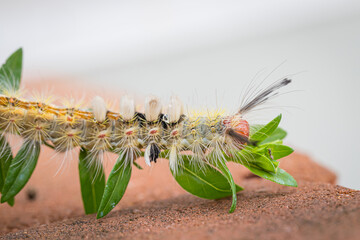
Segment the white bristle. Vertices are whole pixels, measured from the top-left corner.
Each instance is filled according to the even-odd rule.
[[[176,174],[178,169],[177,155],[177,151],[175,146],[173,145],[170,150],[169,157],[169,161],[170,169],[174,172],[172,173]]]
[[[147,98],[145,102],[145,116],[146,120],[152,122],[157,120],[161,112],[162,106],[159,98],[158,98],[154,96],[151,96]]]
[[[120,114],[124,120],[128,121],[132,119],[134,117],[135,111],[135,107],[134,100],[128,96],[126,95],[122,97],[120,103]]]
[[[150,143],[146,148],[144,154],[145,163],[149,166],[151,166],[150,156],[150,152],[151,146]]]
[[[91,103],[92,111],[96,120],[100,122],[102,122],[106,119],[106,115],[107,111],[106,104],[103,98],[102,98],[98,96],[94,97]]]
[[[183,113],[183,105],[180,99],[176,96],[172,96],[170,99],[170,102],[167,108],[166,112],[168,119],[169,122],[172,123],[179,121],[180,118]]]

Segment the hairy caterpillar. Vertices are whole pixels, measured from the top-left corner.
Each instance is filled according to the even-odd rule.
[[[0,181],[1,203],[14,204],[14,198],[22,189],[30,178],[36,166],[42,144],[52,148],[57,152],[72,156],[67,152],[80,148],[79,161],[79,173],[82,198],[86,214],[97,213],[97,218],[105,217],[123,197],[131,176],[132,165],[142,168],[135,161],[143,155],[147,165],[154,163],[160,158],[167,158],[172,175],[181,187],[192,194],[202,198],[215,199],[232,196],[232,203],[229,213],[236,209],[237,193],[243,189],[235,183],[231,173],[226,165],[227,160],[243,165],[256,175],[286,186],[297,186],[296,179],[278,167],[278,160],[292,153],[294,149],[282,144],[282,140],[286,135],[286,131],[278,127],[281,119],[281,114],[265,125],[261,125],[250,134],[250,126],[243,115],[277,95],[280,88],[289,84],[291,80],[286,77],[261,90],[250,85],[249,95],[245,95],[244,102],[234,114],[226,114],[219,112],[213,112],[189,114],[185,112],[181,100],[173,95],[164,108],[158,97],[152,96],[146,98],[143,112],[136,111],[134,100],[126,96],[122,97],[117,111],[109,109],[101,97],[94,97],[87,108],[82,108],[71,99],[61,107],[53,105],[49,98],[36,97],[34,101],[26,100],[19,89],[21,77],[22,59],[22,49],[20,48],[7,59],[0,69]],[[118,153],[118,159],[106,181],[103,168],[104,156],[106,152]],[[21,136],[25,141],[15,156],[6,138],[10,134]]]
[[[103,154],[108,151],[127,155],[127,161],[123,164],[132,164],[143,152],[146,164],[149,165],[157,160],[161,151],[165,151],[172,171],[176,174],[179,170],[178,166],[181,160],[178,156],[181,151],[192,151],[191,162],[201,168],[204,164],[209,163],[216,166],[219,159],[236,158],[238,152],[248,145],[257,144],[249,140],[249,123],[243,118],[243,114],[278,94],[278,89],[288,84],[292,81],[286,78],[273,84],[261,91],[254,97],[244,103],[234,115],[224,116],[220,113],[202,115],[196,114],[191,116],[185,115],[182,103],[177,97],[171,97],[168,104],[164,109],[158,97],[151,96],[146,99],[143,113],[135,111],[135,101],[127,96],[122,97],[118,113],[107,109],[105,102],[101,97],[95,97],[92,101],[89,109],[81,109],[75,106],[57,107],[47,102],[23,100],[17,91],[11,91],[11,87],[2,89],[3,95],[0,95],[0,126],[2,136],[7,133],[20,135],[29,144],[44,144],[51,142],[56,152],[65,152],[78,147],[86,149],[89,153],[88,158],[89,164],[101,165],[103,160]]]

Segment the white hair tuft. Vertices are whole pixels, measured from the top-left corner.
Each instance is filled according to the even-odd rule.
[[[135,105],[134,100],[127,95],[126,95],[122,97],[120,103],[120,114],[124,120],[128,121],[132,119],[134,117],[135,113]]]
[[[97,121],[102,122],[106,119],[106,115],[107,111],[106,104],[103,98],[102,98],[98,96],[94,97],[91,103],[92,111],[96,120]]]
[[[161,112],[162,106],[159,98],[155,96],[151,96],[147,98],[145,102],[145,116],[146,120],[152,122],[158,120],[158,118]]]

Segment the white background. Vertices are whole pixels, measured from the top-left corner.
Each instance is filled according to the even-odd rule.
[[[359,189],[360,153],[360,115],[359,111],[360,95],[360,1],[341,0],[317,1],[129,1],[52,1],[45,0],[29,1],[0,0],[0,59],[2,63],[17,47],[24,47],[24,79],[37,79],[58,76],[99,88],[104,92],[113,91],[130,93],[140,98],[149,93],[156,94],[166,99],[172,94],[178,94],[187,105],[198,107],[206,106],[210,108],[223,107],[230,111],[236,110],[241,98],[241,93],[256,74],[264,70],[256,80],[261,81],[270,72],[281,65],[265,82],[269,83],[290,74],[295,82],[283,92],[288,92],[273,101],[271,111],[255,112],[248,119],[259,122],[268,121],[282,111],[284,117],[281,126],[290,132],[286,142],[298,150],[307,154],[336,172],[339,176],[339,183],[348,187]]]

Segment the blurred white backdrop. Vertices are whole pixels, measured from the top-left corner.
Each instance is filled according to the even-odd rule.
[[[281,65],[268,79],[267,84],[289,74],[294,80],[293,86],[283,91],[289,93],[281,96],[273,102],[271,111],[256,112],[249,119],[267,121],[283,111],[282,127],[289,131],[287,143],[335,171],[339,176],[339,184],[360,190],[359,172],[360,168],[359,148],[360,122],[359,104],[360,100],[360,1],[341,0],[319,1],[206,1],[59,1],[36,0],[31,1],[0,0],[0,59],[2,63],[17,47],[24,47],[24,79],[33,79],[60,76],[100,88],[103,92],[110,91],[127,92],[140,97],[150,93],[166,98],[173,94],[179,95],[187,105],[223,107],[230,111],[235,110],[240,101],[240,94],[255,75],[264,70],[259,80]]]

